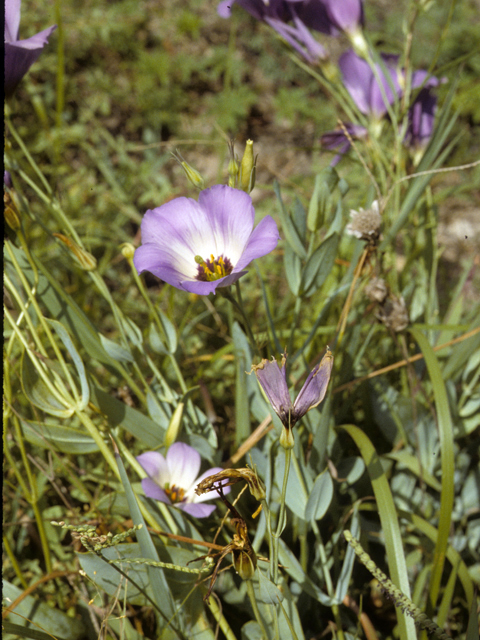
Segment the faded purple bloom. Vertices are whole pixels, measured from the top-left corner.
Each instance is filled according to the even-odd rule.
[[[23,77],[27,72],[32,64],[37,60],[50,35],[56,29],[55,25],[25,40],[18,40],[18,35],[20,20],[21,4],[21,0],[5,0],[5,14],[4,37],[5,42],[4,65],[5,74],[4,83],[5,93],[6,97],[10,97]]]
[[[5,186],[10,189],[11,189],[13,185],[10,173],[8,171],[4,170],[4,186]]]
[[[342,129],[338,129],[326,133],[321,136],[321,143],[324,148],[331,150],[337,150],[338,154],[333,159],[330,165],[335,166],[340,160],[343,154],[344,154],[350,149],[351,145],[350,140]],[[358,125],[354,125],[350,123],[345,123],[345,128],[352,139],[361,139],[366,137],[368,133],[365,127]]]
[[[415,148],[420,148],[425,146],[432,135],[437,103],[437,99],[431,90],[439,84],[439,80],[433,76],[428,77],[427,71],[420,70],[413,73],[412,78],[412,89],[422,87],[409,110],[408,114],[409,122],[407,133],[405,137],[405,143],[409,146]]]
[[[379,120],[384,116],[387,110],[387,106],[392,104],[401,91],[399,80],[399,71],[397,66],[398,56],[382,54],[384,65],[389,76],[388,80],[379,64],[375,65],[377,76],[381,81],[380,85],[369,64],[351,49],[340,57],[339,65],[342,72],[344,85],[360,111],[364,114]],[[382,87],[385,97],[382,94]]]
[[[142,245],[135,251],[134,262],[137,272],[149,271],[162,280],[180,289],[201,295],[215,294],[216,288],[231,285],[246,273],[245,268],[253,260],[269,253],[276,247],[279,237],[278,229],[274,219],[267,215],[253,230],[255,213],[250,196],[243,191],[223,185],[217,185],[200,192],[198,203],[192,199],[183,197],[177,198],[157,208],[147,211],[141,223]]]
[[[149,477],[142,480],[142,487],[147,497],[172,505],[195,517],[200,518],[208,517],[215,510],[215,505],[200,504],[205,501],[215,499],[219,495],[214,491],[209,491],[199,496],[195,492],[196,485],[212,474],[218,473],[223,470],[217,467],[210,469],[197,478],[201,463],[200,454],[192,447],[184,443],[178,442],[171,445],[165,457],[158,452],[152,451],[139,455],[137,460]],[[230,487],[224,487],[223,491],[225,495],[230,491]]]
[[[295,425],[306,412],[320,404],[325,395],[333,366],[333,355],[327,346],[327,351],[319,364],[311,371],[293,404],[291,400],[286,379],[286,355],[282,357],[281,368],[275,359],[269,360],[265,359],[258,365],[252,365],[252,369],[255,373],[257,378],[274,410],[277,414],[285,428],[289,429]]]
[[[331,33],[332,27],[325,9],[320,0],[264,0],[223,0],[219,5],[217,11],[220,16],[226,18],[230,17],[232,4],[236,3],[257,19],[268,24],[286,41],[309,62],[313,63],[327,56],[324,47],[316,41],[310,32],[309,27],[326,33]],[[305,10],[305,18],[300,14]],[[312,5],[311,9],[306,5]]]

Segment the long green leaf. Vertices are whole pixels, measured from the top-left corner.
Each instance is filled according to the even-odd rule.
[[[454,500],[454,448],[453,427],[447,393],[440,366],[435,354],[427,339],[418,328],[412,327],[411,332],[418,344],[424,356],[431,382],[435,401],[441,452],[441,485],[442,483],[438,529],[438,535],[434,553],[433,568],[429,592],[429,609],[426,614],[432,616],[437,602],[448,543]]]
[[[405,557],[397,514],[393,498],[387,478],[380,459],[373,445],[364,432],[354,425],[341,426],[354,440],[366,464],[374,492],[383,532],[391,580],[410,598],[410,588]],[[401,640],[416,640],[414,620],[397,608],[396,611]]]

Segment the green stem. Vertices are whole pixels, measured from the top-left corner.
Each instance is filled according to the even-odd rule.
[[[223,633],[224,633],[226,640],[237,640],[235,635],[232,630],[227,621],[223,615],[217,602],[215,598],[211,597],[207,603],[209,609]]]
[[[247,592],[251,603],[255,618],[262,631],[262,634],[265,640],[268,640],[268,636],[259,612],[258,605],[256,599],[252,580],[246,580]]]
[[[286,508],[286,492],[288,480],[291,459],[292,457],[292,449],[285,449],[285,466],[283,483],[281,496],[280,499],[280,506],[276,532],[273,536],[273,553],[271,559],[271,565],[270,570],[273,577],[273,582],[277,585],[278,577],[278,561],[279,539],[284,528],[284,523]]]

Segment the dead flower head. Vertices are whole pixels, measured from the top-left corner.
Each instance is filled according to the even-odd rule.
[[[194,491],[199,495],[221,487],[230,486],[244,480],[247,484],[251,494],[256,500],[261,501],[265,499],[266,495],[265,485],[258,475],[256,471],[248,467],[239,469],[226,469],[209,476],[200,482]]]
[[[376,199],[372,204],[370,208],[366,209],[360,208],[358,211],[354,210],[350,210],[351,221],[346,228],[347,233],[361,239],[369,242],[375,244],[380,236],[380,231],[382,219],[379,206],[379,202]]]

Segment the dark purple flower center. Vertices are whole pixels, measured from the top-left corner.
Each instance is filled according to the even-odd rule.
[[[169,486],[167,483],[164,487],[164,491],[172,503],[173,504],[185,501],[185,490],[182,488],[175,485]]]
[[[233,266],[230,260],[224,256],[220,256],[215,259],[212,253],[209,260],[205,260],[200,256],[195,256],[195,261],[198,265],[198,271],[196,279],[202,281],[213,281],[218,280],[230,274],[233,270]]]

